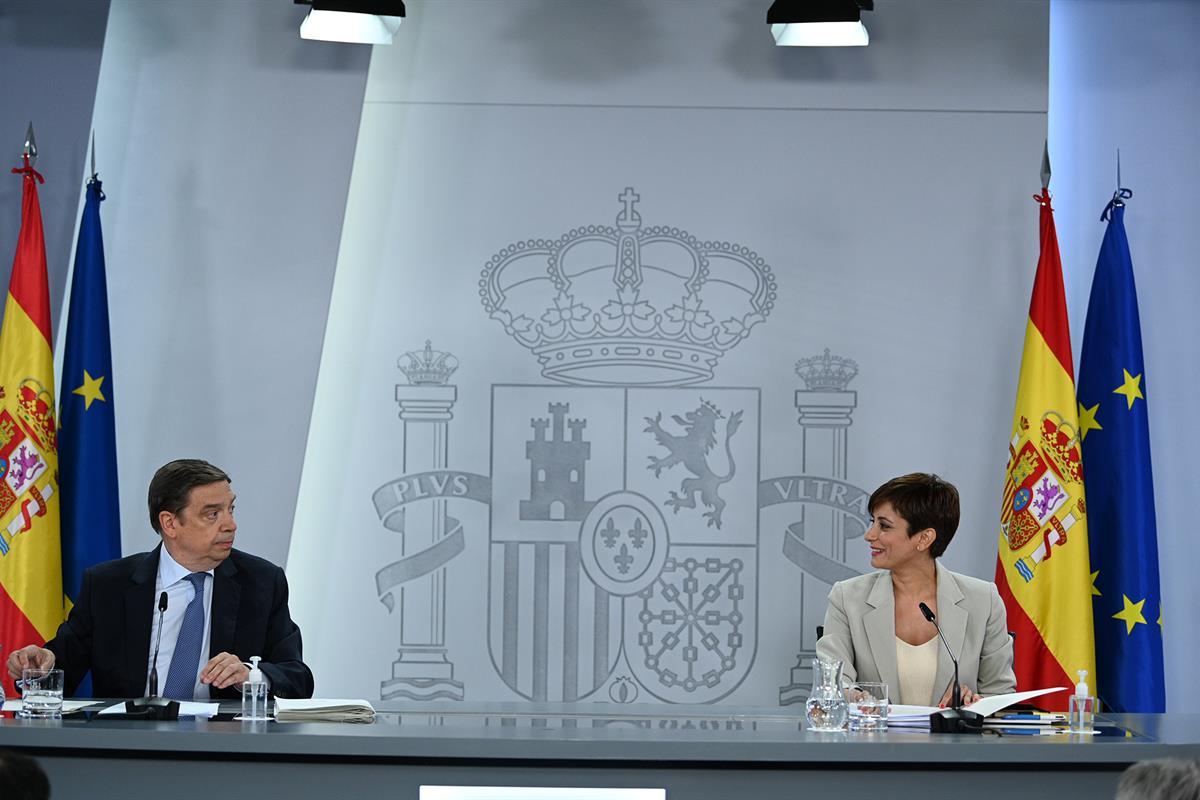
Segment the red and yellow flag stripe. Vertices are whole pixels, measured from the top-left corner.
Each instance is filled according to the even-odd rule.
[[[1061,263],[1049,193],[1043,188],[1040,217],[1041,250],[1032,294],[1017,392],[1001,514],[996,581],[1007,608],[1009,629],[1014,633],[1015,668],[1019,690],[1075,685],[1079,669],[1094,677],[1095,663],[1086,510],[1069,330]],[[1066,708],[1068,692],[1043,697],[1046,708]]]
[[[62,585],[53,360],[49,295],[43,229],[36,183],[42,180],[26,160],[24,168],[12,170],[22,175],[23,187],[21,225],[0,336],[0,642],[10,649],[33,643],[44,643],[67,615]]]

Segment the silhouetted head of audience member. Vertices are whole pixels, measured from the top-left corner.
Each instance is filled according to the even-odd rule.
[[[1200,797],[1200,759],[1163,759],[1138,762],[1124,772],[1118,784],[1116,800],[1195,800]]]
[[[7,800],[48,800],[50,796],[50,787],[48,778],[36,761],[32,758],[16,752],[0,750],[0,798]]]

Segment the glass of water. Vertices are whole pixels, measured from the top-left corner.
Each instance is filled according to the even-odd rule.
[[[853,682],[845,689],[850,729],[858,731],[886,731],[887,725],[889,700],[887,684],[882,682]]]
[[[61,719],[64,693],[64,674],[62,669],[25,668],[22,672],[21,689],[23,702],[20,717],[26,719]]]

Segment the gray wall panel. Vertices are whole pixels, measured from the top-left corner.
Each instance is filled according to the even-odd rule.
[[[146,549],[158,540],[146,520],[145,491],[153,470],[169,459],[187,456],[205,457],[230,470],[239,499],[239,546],[279,562],[284,560],[328,299],[369,52],[363,48],[301,41],[297,32],[303,12],[287,3],[131,2],[113,3],[96,101],[96,135],[106,146],[99,165],[109,199],[103,209],[112,315],[124,548],[128,553]]]
[[[441,3],[424,7],[403,48],[377,49],[373,57],[289,561],[294,612],[306,630],[320,693],[352,691],[368,698],[459,697],[470,700],[630,699],[775,705],[800,699],[804,665],[833,571],[868,567],[853,513],[806,502],[773,503],[760,481],[808,474],[858,497],[894,474],[925,468],[953,477],[966,497],[962,529],[946,560],[952,567],[983,576],[995,569],[997,500],[1037,246],[1037,206],[1029,198],[1045,133],[1044,80],[1021,70],[993,73],[975,108],[934,111],[903,88],[931,54],[882,38],[865,58],[898,66],[882,75],[855,72],[861,52],[772,51],[770,58],[831,61],[820,90],[852,108],[804,107],[804,76],[753,74],[755,52],[773,47],[757,11],[754,24],[764,38],[736,60],[710,43],[740,36],[742,22],[726,3],[654,3],[601,23],[574,4],[570,23],[599,32],[578,44],[584,58],[597,39],[639,43],[647,25],[664,33],[644,49],[613,45],[609,63],[589,63],[590,78],[528,67],[550,43],[505,49],[504,28],[542,4]],[[588,385],[554,379],[498,318],[528,316],[531,332],[573,303],[584,304],[580,326],[616,307],[613,241],[563,252],[571,291],[519,301],[554,265],[545,252],[529,257],[493,320],[479,300],[493,266],[508,255],[618,226],[624,187],[634,187],[642,235],[696,240],[715,271],[699,295],[718,323],[741,317],[730,298],[754,270],[719,275],[720,252],[753,252],[770,266],[773,309],[692,388],[648,388],[644,370],[621,364]],[[606,504],[639,510],[673,560],[651,594],[684,592],[681,606],[709,602],[729,618],[682,626],[679,648],[665,638],[666,616],[617,573],[604,576],[597,532]],[[709,468],[728,473],[723,441],[735,409],[744,425],[730,442],[738,470],[717,491],[726,505],[721,527],[706,523],[705,508],[672,510],[669,499],[689,474],[679,465],[653,477],[646,459],[663,455],[645,429],[657,410],[672,435],[703,399],[722,409]],[[556,403],[569,403],[590,448],[581,500],[562,488],[564,522],[542,519],[526,444]],[[857,361],[857,374],[833,400],[808,395],[794,364],[826,349]],[[1040,22],[1001,38],[960,25],[956,59],[969,49],[1016,60],[1044,42],[1046,5]],[[427,340],[459,361],[448,387],[410,387],[395,362]],[[686,289],[664,290],[667,272],[651,271],[638,294],[663,319],[682,312]],[[847,403],[840,432],[796,409],[798,403]],[[682,255],[644,242],[643,264],[680,270]],[[416,499],[436,488],[440,468],[464,480],[458,497]],[[941,20],[944,4],[915,4],[920,30]],[[689,556],[716,565],[693,586],[683,575]],[[699,598],[725,568],[741,570],[708,602]],[[698,21],[709,44],[690,52],[680,42]],[[566,475],[575,464],[562,447],[547,472]],[[644,653],[643,632],[666,645],[661,659]],[[361,659],[351,675],[338,667],[349,650]],[[686,677],[689,646],[698,647],[701,665]],[[1032,100],[1013,111],[1014,95]]]
[[[878,0],[875,11],[863,14],[873,43],[867,48],[776,48],[765,23],[767,3],[742,0],[661,0],[651,3],[634,0],[582,3],[553,0],[509,0],[503,3],[447,2],[414,5],[392,48],[378,48],[374,57],[380,64],[366,94],[368,101],[700,106],[994,110],[1044,111],[1047,27],[1046,3],[1041,0]]]
[[[88,165],[89,133],[109,4],[106,0],[79,4],[76,0],[8,0],[0,4],[0,75],[6,76],[0,84],[0,165],[0,215],[0,280],[6,292],[19,228],[22,181],[8,172],[8,167],[18,165],[28,123],[33,122],[40,155],[36,167],[47,179],[38,189],[42,211],[53,321],[58,321],[78,221],[83,178]],[[101,139],[100,148],[116,146]]]
[[[1095,264],[1105,227],[1098,217],[1116,186],[1116,150],[1121,148],[1122,184],[1135,191],[1124,216],[1138,291],[1146,372],[1144,383],[1149,414],[1158,529],[1163,634],[1168,709],[1200,709],[1200,703],[1190,685],[1200,642],[1200,628],[1191,621],[1192,610],[1200,604],[1200,584],[1193,577],[1192,543],[1195,458],[1200,449],[1200,429],[1194,415],[1200,380],[1194,365],[1200,362],[1200,325],[1192,308],[1200,292],[1200,272],[1196,268],[1200,234],[1194,221],[1200,206],[1200,158],[1195,131],[1200,127],[1200,99],[1195,80],[1200,73],[1200,54],[1193,44],[1200,31],[1200,5],[1186,0],[1156,0],[1134,4],[1105,0],[1091,3],[1057,2],[1053,4],[1050,141],[1056,160],[1054,185],[1075,350],[1079,353]],[[1153,625],[1160,615],[1157,607],[1144,616]]]

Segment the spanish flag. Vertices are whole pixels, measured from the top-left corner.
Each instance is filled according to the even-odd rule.
[[[42,221],[36,185],[43,180],[26,155],[23,167],[11,170],[22,176],[23,188],[21,224],[0,335],[0,641],[9,649],[46,642],[66,616],[62,582],[55,410],[49,293]]]
[[[1060,257],[1048,188],[1034,198],[1040,205],[1040,251],[1027,324],[1009,449],[1001,512],[996,582],[1006,606],[1009,630],[1014,634],[1015,668],[1019,690],[1074,686],[1079,669],[1094,675],[1095,661],[1086,509],[1071,346]],[[1068,692],[1046,695],[1041,700],[1049,709],[1066,709]]]

